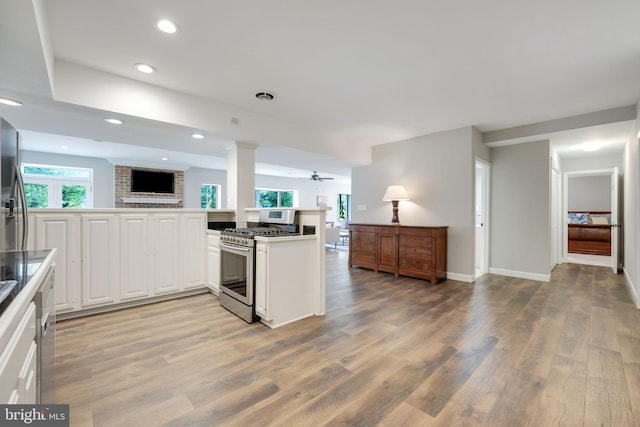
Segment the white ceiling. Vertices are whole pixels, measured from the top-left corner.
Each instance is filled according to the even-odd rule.
[[[267,174],[286,166],[288,173],[310,174],[313,169],[326,176],[348,176],[352,167],[370,162],[370,146],[471,125],[485,132],[636,104],[640,90],[640,2],[628,0],[543,0],[535,2],[456,0],[441,2],[416,0],[327,2],[160,0],[2,0],[0,26],[0,96],[18,98],[26,104],[18,109],[0,105],[0,114],[24,132],[28,149],[164,164],[158,159],[165,156],[174,167],[224,165],[225,147],[234,140],[257,143],[256,159]],[[551,141],[564,156],[578,155],[572,146],[596,138],[611,143],[611,152],[620,152],[631,128],[627,122],[552,134]],[[152,26],[157,18],[171,18],[181,29],[175,36],[161,33]],[[153,75],[141,74],[132,67],[140,61],[158,69]],[[276,100],[266,103],[255,98],[256,91],[273,91]],[[102,119],[114,115],[126,121],[121,127],[108,126]],[[189,138],[195,130],[206,135],[200,142]]]

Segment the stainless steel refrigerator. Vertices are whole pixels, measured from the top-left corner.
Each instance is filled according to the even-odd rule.
[[[19,154],[20,136],[16,129],[5,120],[0,118],[0,182],[1,192],[0,196],[2,217],[0,221],[4,226],[0,226],[0,251],[26,250],[28,235],[27,206],[24,185],[19,164]]]

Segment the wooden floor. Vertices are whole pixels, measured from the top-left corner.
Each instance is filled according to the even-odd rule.
[[[249,325],[220,307],[215,296],[206,294],[64,322],[57,324],[56,402],[71,404],[71,426],[319,426],[323,425],[384,426],[640,426],[640,312],[634,308],[621,275],[613,275],[608,268],[569,264],[556,267],[550,283],[488,275],[472,285],[451,280],[438,284],[348,267],[345,250],[327,250],[327,315],[272,330],[260,324]]]

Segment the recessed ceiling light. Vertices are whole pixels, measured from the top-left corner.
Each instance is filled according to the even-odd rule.
[[[583,151],[590,152],[598,151],[602,146],[604,144],[597,142],[590,142],[592,143],[587,143],[582,145],[581,148]]]
[[[177,32],[178,30],[178,26],[169,20],[166,19],[157,20],[155,25],[157,29],[165,33],[169,34],[173,34]]]
[[[162,157],[161,160],[164,161],[168,161],[168,158],[166,157]]]
[[[137,63],[133,66],[139,71],[146,74],[150,74],[156,71],[157,70],[153,67],[147,64],[139,63]]]
[[[114,118],[104,118],[105,122],[112,124],[114,124],[119,125],[124,123],[122,120]]]
[[[192,138],[197,139],[203,139],[204,137],[204,135],[198,133],[194,133],[193,135],[192,133]]]
[[[259,99],[265,101],[270,101],[274,99],[275,97],[276,96],[272,93],[268,92],[259,92],[254,96]]]
[[[63,149],[69,149],[69,146],[65,145],[61,145],[60,148]]]
[[[0,98],[0,103],[3,104],[10,106],[22,106],[23,104],[21,102],[14,100],[6,98]]]

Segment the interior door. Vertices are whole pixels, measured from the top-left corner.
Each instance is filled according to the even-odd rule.
[[[618,274],[618,246],[620,225],[618,221],[619,210],[618,199],[618,168],[614,167],[611,173],[611,268],[614,274]]]

